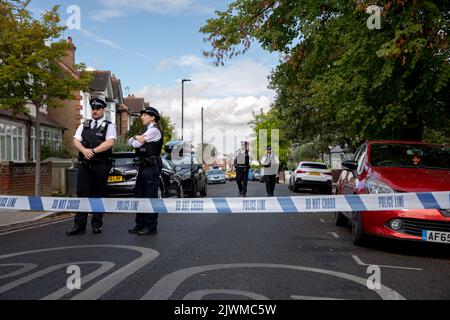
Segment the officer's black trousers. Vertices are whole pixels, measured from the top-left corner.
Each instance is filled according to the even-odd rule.
[[[104,198],[107,194],[107,184],[108,178],[111,168],[111,163],[104,161],[106,162],[100,162],[89,164],[81,164],[78,170],[78,175],[77,196],[81,198]],[[75,224],[81,229],[85,229],[87,224],[88,213],[77,213],[75,220]],[[92,217],[91,224],[93,228],[101,228],[103,225],[102,218],[104,213],[94,213]]]
[[[263,178],[266,185],[267,196],[269,197],[273,197],[274,195],[275,188],[276,184],[276,175],[264,175]]]
[[[238,186],[239,192],[242,195],[246,195],[247,193],[248,178],[249,172],[249,168],[247,167],[237,167],[236,170],[236,181]]]
[[[139,169],[138,175],[135,188],[135,198],[158,198],[158,190],[160,186],[160,181],[159,177],[161,172],[157,166],[147,166]],[[136,226],[138,230],[142,230],[146,228],[150,229],[152,231],[157,231],[158,219],[158,213],[136,213]]]

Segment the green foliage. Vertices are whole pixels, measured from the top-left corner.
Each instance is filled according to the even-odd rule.
[[[127,144],[129,139],[121,137],[118,137],[115,144],[114,143],[113,152],[132,152],[135,150]]]
[[[308,143],[301,145],[293,151],[293,161],[298,164],[299,162],[306,161],[320,161],[320,155],[321,151],[317,144],[313,143]]]
[[[417,1],[358,1],[336,0],[325,1],[309,0],[297,1],[235,0],[225,12],[219,12],[201,28],[213,48],[204,55],[215,58],[217,64],[223,64],[225,60],[247,51],[253,41],[258,41],[267,51],[280,53],[283,59],[271,76],[271,87],[278,93],[273,107],[288,140],[305,143],[318,140],[321,150],[331,144],[346,143],[353,148],[365,139],[415,139],[446,140],[450,115],[450,51],[449,46],[450,2],[425,0]],[[384,7],[381,18],[382,30],[368,30],[366,23],[369,16],[364,10],[373,3]]]
[[[71,159],[72,155],[71,151],[65,148],[57,149],[48,144],[42,144],[41,147],[41,161],[50,158],[54,158]]]
[[[164,136],[164,145],[168,142],[172,140],[174,136],[175,127],[168,116],[163,116],[160,121],[159,123],[163,132]],[[135,118],[131,126],[128,134],[128,138],[134,137],[134,136],[142,134],[146,129],[142,122],[139,118]]]
[[[274,153],[280,158],[280,170],[286,168],[289,158],[290,143],[286,136],[286,132],[283,126],[283,122],[277,114],[276,110],[272,109],[267,114],[263,113],[256,115],[254,120],[250,124],[253,130],[253,135],[256,140],[256,144],[251,144],[257,146],[257,150],[251,150],[253,154],[258,155],[256,160],[260,160],[266,153],[266,147],[271,144]],[[272,142],[276,143],[272,146]]]

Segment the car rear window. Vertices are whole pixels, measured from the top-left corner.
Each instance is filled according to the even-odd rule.
[[[309,163],[304,163],[306,164],[302,164],[301,168],[308,169],[315,169],[326,170],[329,168],[325,165],[321,164]]]
[[[371,147],[371,166],[388,167],[420,168],[446,170],[450,170],[450,149],[442,146],[421,145],[405,144],[373,144]]]
[[[116,168],[117,167],[121,167],[132,166],[134,165],[134,158],[117,158],[115,159],[114,159]]]

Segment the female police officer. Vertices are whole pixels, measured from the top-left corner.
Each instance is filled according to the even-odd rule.
[[[136,153],[139,159],[139,164],[138,175],[135,188],[135,198],[157,198],[160,185],[160,175],[162,167],[161,152],[163,145],[163,133],[158,123],[161,118],[160,113],[154,108],[148,107],[140,113],[143,124],[147,127],[145,131],[142,135],[133,137],[129,141],[129,145],[136,149]],[[136,226],[128,233],[142,235],[152,235],[157,234],[158,217],[158,213],[136,213]]]

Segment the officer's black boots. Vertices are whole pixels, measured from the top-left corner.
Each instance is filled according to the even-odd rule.
[[[67,236],[71,236],[80,235],[86,234],[86,229],[80,228],[80,227],[75,225],[74,227],[66,232]]]
[[[151,235],[155,235],[157,234],[157,230],[156,229],[152,229],[152,228],[147,227],[142,230],[137,232],[138,235],[141,236]]]
[[[128,230],[129,233],[132,234],[137,234],[139,231],[138,227],[134,227],[134,228]]]

